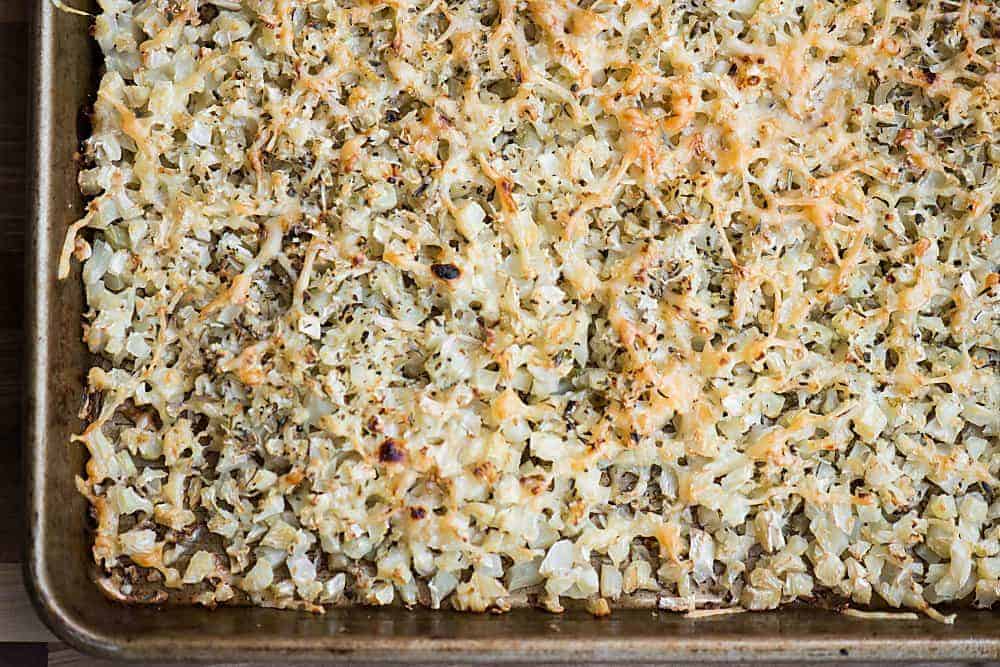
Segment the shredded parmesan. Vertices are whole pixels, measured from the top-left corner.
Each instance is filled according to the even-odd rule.
[[[844,615],[867,620],[918,620],[920,616],[912,612],[896,612],[874,611],[865,611],[852,608],[847,608],[840,612]]]
[[[87,301],[83,339],[96,357],[79,441],[92,456],[78,485],[96,514],[94,557],[127,600],[142,579],[208,604],[237,601],[318,611],[331,604],[400,604],[500,612],[526,600],[556,612],[571,598],[600,615],[637,598],[696,617],[772,608],[821,595],[943,616],[932,605],[967,600],[988,608],[1000,598],[1000,220],[1000,6],[992,0],[254,0],[102,0],[93,33],[106,59],[79,184],[90,199],[85,218],[70,226],[59,272],[80,260]]]
[[[684,618],[693,619],[708,618],[743,613],[747,611],[747,609],[740,607],[728,607],[730,608],[706,609],[692,610],[684,614]]]

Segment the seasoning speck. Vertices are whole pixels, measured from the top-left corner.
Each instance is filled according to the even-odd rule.
[[[445,280],[453,280],[458,278],[461,274],[460,268],[452,264],[433,264],[431,267],[432,272],[439,278]]]
[[[397,463],[402,461],[405,457],[405,453],[398,442],[390,438],[384,441],[380,446],[378,452],[379,460],[384,463]]]

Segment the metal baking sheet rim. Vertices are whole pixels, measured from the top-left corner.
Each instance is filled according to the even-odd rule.
[[[65,229],[83,207],[76,185],[77,117],[93,92],[97,59],[88,35],[89,19],[58,10],[47,0],[36,0],[32,26],[32,151],[26,287],[27,351],[24,421],[26,500],[26,583],[37,612],[56,635],[80,651],[105,657],[138,661],[234,661],[283,659],[391,663],[439,662],[633,662],[692,661],[979,660],[1000,659],[1000,619],[992,612],[963,611],[953,627],[930,621],[863,620],[806,608],[696,620],[640,609],[618,611],[609,618],[598,620],[579,610],[556,616],[528,608],[501,615],[475,615],[394,608],[335,609],[324,615],[250,608],[129,607],[107,600],[94,585],[85,504],[73,487],[73,475],[83,467],[83,451],[66,443],[79,424],[75,416],[82,394],[87,357],[78,333],[83,300],[78,281],[56,282],[55,275]]]

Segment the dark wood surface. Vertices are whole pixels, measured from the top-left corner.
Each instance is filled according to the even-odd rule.
[[[23,294],[25,223],[28,211],[25,186],[27,138],[28,52],[27,7],[31,0],[0,0],[0,80],[3,92],[0,101],[0,564],[20,561],[22,542],[21,517],[22,497],[20,445],[20,412],[24,301]]]

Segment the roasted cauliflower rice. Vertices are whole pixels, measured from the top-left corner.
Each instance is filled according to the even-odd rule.
[[[769,609],[797,600],[841,607],[904,607],[950,621],[932,605],[957,601],[989,607],[1000,598],[1000,3],[984,0],[103,0],[93,33],[106,59],[78,181],[90,204],[68,233],[60,274],[80,259],[87,301],[83,338],[95,356],[78,440],[91,454],[79,486],[95,516],[94,554],[106,591],[128,601],[189,600],[322,610],[327,604],[413,605],[481,611],[528,604],[559,612],[572,599],[601,616],[617,606],[646,604],[673,611]]]

